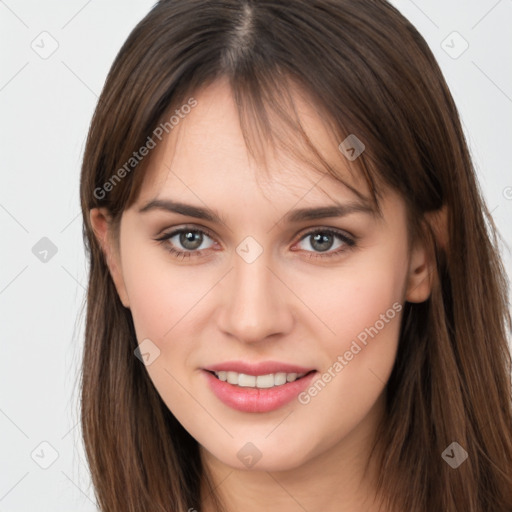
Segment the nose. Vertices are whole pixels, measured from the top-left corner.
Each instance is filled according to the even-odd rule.
[[[253,343],[265,340],[271,336],[282,335],[291,331],[294,321],[290,300],[291,292],[279,277],[278,270],[269,260],[264,253],[250,264],[235,253],[234,258],[234,269],[228,274],[221,291],[222,295],[220,311],[218,311],[218,325],[221,331],[232,336],[245,343]]]

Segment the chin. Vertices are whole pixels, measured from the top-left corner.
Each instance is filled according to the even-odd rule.
[[[270,472],[274,472],[294,470],[306,462],[306,454],[300,453],[299,447],[290,447],[290,449],[285,451],[276,447],[259,450],[248,446],[243,453],[243,448],[237,452],[240,456],[235,455],[235,457],[226,458],[226,452],[217,454],[212,452],[212,455],[222,463],[236,470]],[[249,459],[252,455],[253,460]]]

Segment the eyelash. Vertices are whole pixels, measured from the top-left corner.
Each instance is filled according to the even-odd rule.
[[[179,234],[189,232],[199,233],[203,235],[207,235],[209,238],[214,239],[213,233],[203,228],[189,227],[185,226],[167,233],[164,233],[161,237],[154,239],[163,245],[165,249],[175,257],[183,259],[193,257],[200,257],[204,256],[203,252],[209,249],[181,251],[166,243],[169,239]],[[356,237],[352,238],[340,231],[330,228],[316,228],[305,233],[298,241],[299,242],[313,235],[320,233],[334,236],[339,238],[345,245],[333,251],[322,253],[311,251],[304,251],[310,253],[309,258],[326,258],[335,256],[339,256],[344,252],[353,248],[356,246]]]

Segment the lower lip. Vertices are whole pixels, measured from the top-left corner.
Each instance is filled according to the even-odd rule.
[[[312,372],[302,378],[292,382],[270,388],[264,388],[240,387],[219,379],[209,372],[205,370],[203,372],[208,380],[208,384],[215,395],[226,405],[234,409],[244,412],[251,412],[256,413],[269,412],[280,408],[291,401],[306,388],[310,385],[317,372]]]

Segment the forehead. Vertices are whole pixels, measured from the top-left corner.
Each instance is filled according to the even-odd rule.
[[[268,141],[261,148],[265,155],[265,173],[260,162],[255,161],[249,153],[240,122],[240,115],[229,84],[226,80],[219,80],[193,94],[197,105],[183,116],[152,152],[137,203],[141,203],[168,191],[174,195],[180,190],[184,192],[211,195],[223,189],[232,193],[242,194],[253,190],[255,186],[272,201],[278,201],[283,195],[319,197],[357,197],[354,190],[359,192],[361,196],[368,197],[369,193],[365,180],[356,172],[350,171],[347,161],[338,148],[339,142],[327,128],[321,114],[297,86],[291,93],[301,125],[315,147],[329,164],[338,170],[348,187],[328,174],[321,166],[318,159],[297,135],[292,133],[275,113],[269,117],[273,129],[287,142],[288,150],[277,149]],[[307,156],[308,163],[296,155]],[[257,123],[249,127],[251,132]]]

